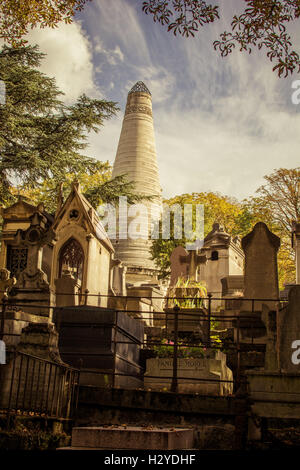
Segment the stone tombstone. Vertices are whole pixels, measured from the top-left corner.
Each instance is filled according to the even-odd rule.
[[[17,349],[21,352],[40,358],[50,361],[53,361],[59,364],[64,364],[60,356],[58,345],[58,341],[59,335],[53,323],[33,323],[23,328],[20,340]]]
[[[266,304],[270,309],[274,309],[279,298],[278,274],[277,261],[277,253],[280,246],[280,238],[271,232],[265,223],[259,222],[254,226],[253,230],[242,239],[242,248],[245,254],[244,296],[245,299],[254,299],[252,298],[262,299],[262,301],[256,301],[254,305],[254,311],[262,311],[262,304]],[[243,301],[242,310],[251,311],[253,306],[251,302]]]
[[[56,304],[57,307],[70,306],[74,306],[79,304],[80,283],[77,281],[69,270],[64,270],[64,271],[61,277],[55,280]]]
[[[282,371],[300,374],[300,365],[299,361],[300,357],[300,346],[300,286],[295,286],[289,291],[288,303],[286,307],[278,312],[278,335],[279,357],[279,366]]]

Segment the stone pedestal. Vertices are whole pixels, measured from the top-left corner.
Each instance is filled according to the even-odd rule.
[[[63,362],[60,357],[58,346],[58,334],[53,323],[32,323],[23,329],[18,347],[18,351],[37,357],[63,364]]]
[[[178,314],[178,332],[180,337],[188,336],[192,335],[201,339],[205,342],[208,340],[208,334],[209,324],[208,320],[207,311],[203,309],[197,308],[181,308]],[[165,326],[167,334],[174,334],[174,309],[165,309]]]
[[[27,313],[21,310],[11,309],[8,307],[5,312],[4,331],[4,335],[3,340],[8,348],[12,346],[17,346],[20,340],[22,330],[30,324],[35,323],[42,323],[46,320],[44,317],[34,314]]]

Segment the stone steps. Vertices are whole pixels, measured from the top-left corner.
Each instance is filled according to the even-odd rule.
[[[161,428],[157,427],[119,426],[111,425],[113,426],[87,427],[74,427],[72,431],[72,440],[71,447],[67,448],[61,448],[61,450],[98,450],[102,449],[109,450],[189,450],[193,449],[194,441],[194,431],[190,428],[169,427]]]

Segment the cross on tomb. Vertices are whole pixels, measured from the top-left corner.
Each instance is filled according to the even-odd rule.
[[[184,257],[181,257],[182,261],[185,261],[188,265],[188,271],[189,279],[193,281],[198,281],[197,275],[198,269],[198,268],[201,264],[205,264],[207,260],[206,255],[198,255],[196,251],[197,250],[191,250],[188,255]]]
[[[206,255],[199,255],[196,250],[187,251],[181,246],[177,246],[173,251],[170,258],[171,264],[171,278],[170,285],[175,285],[179,277],[187,278],[188,276],[192,280],[197,281],[197,275],[198,265],[205,264],[207,260]]]

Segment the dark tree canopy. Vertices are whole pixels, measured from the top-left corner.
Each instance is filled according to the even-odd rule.
[[[86,146],[87,135],[91,130],[98,132],[104,122],[116,113],[117,109],[115,102],[91,99],[83,94],[74,105],[66,106],[61,100],[62,94],[57,88],[54,80],[44,75],[37,69],[43,57],[36,46],[21,47],[17,49],[5,46],[0,53],[0,78],[5,84],[6,92],[5,103],[0,105],[0,204],[9,199],[10,187],[18,184],[22,184],[27,187],[37,187],[44,179],[52,178],[58,182],[64,179],[66,173],[73,173],[82,172],[93,173],[100,169],[102,163],[92,158],[86,157],[82,153]]]

